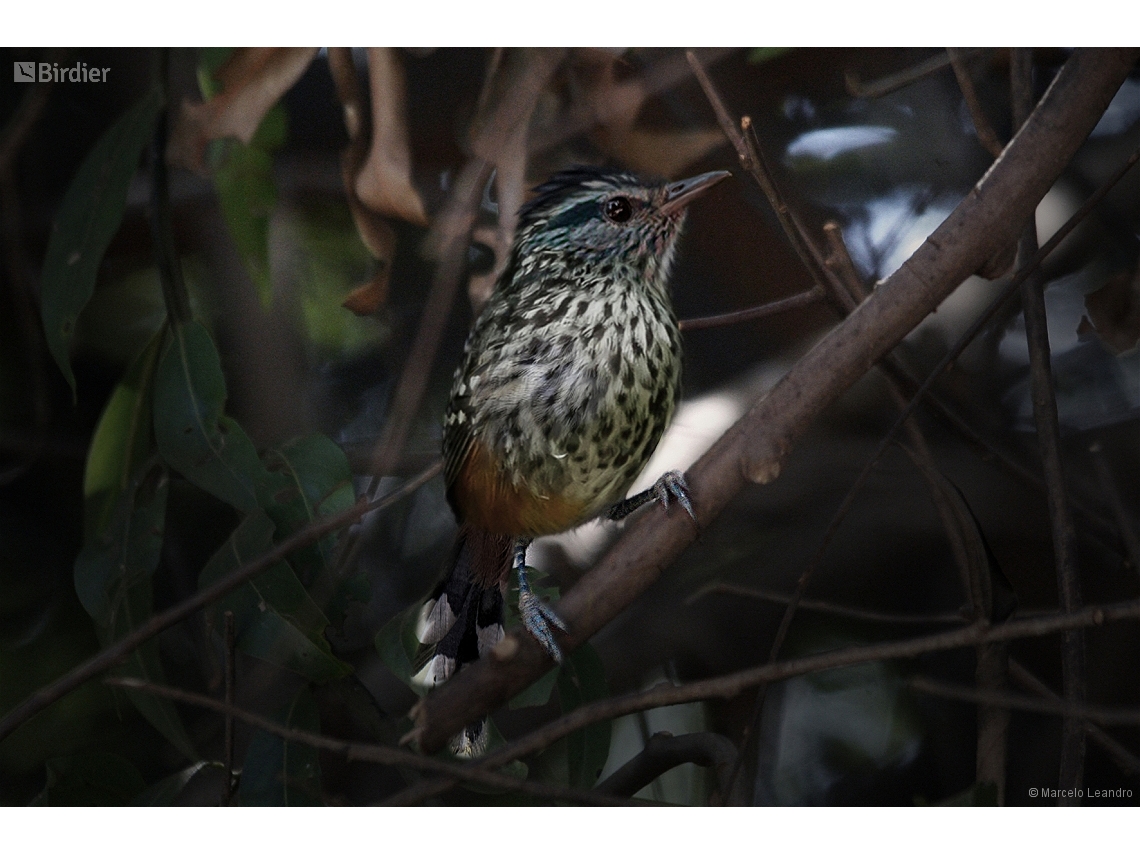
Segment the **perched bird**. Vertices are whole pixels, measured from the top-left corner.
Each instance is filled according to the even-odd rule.
[[[416,680],[429,688],[449,678],[457,668],[487,653],[503,636],[504,596],[512,564],[517,572],[521,622],[555,661],[562,661],[554,630],[567,630],[561,618],[531,592],[526,570],[526,549],[534,537],[561,532],[601,515],[618,520],[651,500],[667,507],[674,498],[691,516],[693,512],[682,475],[666,472],[649,491],[622,500],[657,445],[680,397],[681,339],[668,288],[669,273],[688,204],[730,174],[722,170],[671,183],[646,182],[629,173],[575,167],[552,176],[519,212],[516,236],[507,265],[469,335],[444,418],[443,453],[447,497],[461,526],[447,576],[421,610],[417,637],[435,650]],[[486,739],[482,724],[469,726],[452,747],[459,754],[479,754]]]

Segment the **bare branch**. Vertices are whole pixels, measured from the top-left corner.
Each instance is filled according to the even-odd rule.
[[[950,65],[950,58],[944,53],[939,53],[909,68],[864,84],[854,71],[845,72],[845,84],[848,92],[851,96],[859,98],[878,98],[909,85],[923,78],[943,70]],[[982,49],[972,49],[962,53],[965,58],[977,53]]]
[[[282,739],[344,756],[348,760],[400,767],[447,776],[457,782],[464,782],[511,791],[518,791],[553,800],[608,806],[626,806],[636,803],[606,794],[555,786],[494,772],[469,763],[445,761],[419,755],[406,750],[378,744],[347,741],[283,726],[272,720],[216,700],[207,696],[132,678],[109,678],[105,682],[109,685],[138,691],[222,713]]]
[[[690,319],[680,321],[680,327],[683,332],[721,327],[755,320],[816,303],[825,298],[825,292],[818,285],[807,291],[761,305],[724,314]]]
[[[993,706],[1042,714],[1077,718],[1103,725],[1117,725],[1140,726],[1140,709],[1071,704],[1064,701],[1030,697],[1008,692],[986,691],[944,682],[925,677],[915,677],[908,681],[908,687],[934,696],[973,704]]]
[[[927,625],[940,623],[963,624],[967,620],[960,614],[953,613],[924,615],[875,611],[817,600],[804,598],[799,600],[798,608],[841,617],[878,623]],[[699,589],[684,600],[687,606],[710,594],[723,594],[751,598],[786,605],[792,601],[794,595],[723,582],[714,582]]]
[[[722,735],[710,732],[695,733],[675,736],[665,731],[652,734],[642,751],[593,788],[593,792],[630,797],[671,769],[686,763],[692,763],[704,767],[712,767],[719,787],[713,797],[724,802],[737,752],[731,740]]]
[[[961,92],[970,114],[978,140],[994,158],[999,157],[1004,146],[988,119],[981,104],[962,50],[957,48],[947,48],[947,53]]]
[[[1038,272],[1024,278],[1021,287],[1026,339],[1029,353],[1032,405],[1046,488],[1059,598],[1063,612],[1074,612],[1082,605],[1076,553],[1076,534],[1065,493],[1058,414],[1050,360],[1050,348],[1043,288],[1045,282]],[[1064,723],[1058,789],[1066,791],[1080,788],[1083,777],[1086,737],[1084,728],[1074,716],[1066,716]],[[1086,696],[1084,639],[1080,632],[1071,631],[1062,638],[1062,675],[1065,701],[1072,706],[1083,704]],[[1035,221],[1031,216],[1025,225],[1018,247],[1018,267],[1022,266],[1039,249]],[[1032,91],[1031,81],[1022,80],[1015,88],[1020,97],[1029,98]],[[1015,120],[1029,114],[1030,103],[1013,103]],[[1032,71],[1032,62],[1019,62],[1014,69],[1028,76]],[[1060,804],[1079,805],[1080,798],[1061,797]]]
[[[1102,747],[1125,774],[1140,775],[1140,759],[1097,725],[1086,720],[1082,721],[1091,740]],[[1031,672],[1011,657],[1008,662],[1010,678],[1016,683],[1042,697],[1060,701],[1059,696]]]

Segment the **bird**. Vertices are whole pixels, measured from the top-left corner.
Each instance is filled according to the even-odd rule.
[[[682,343],[668,283],[688,205],[730,174],[725,171],[708,172],[680,181],[645,180],[630,172],[578,166],[553,174],[519,210],[515,235],[505,267],[471,330],[454,377],[443,423],[442,451],[447,498],[460,526],[445,576],[421,608],[416,631],[427,661],[413,680],[428,689],[450,678],[459,668],[487,654],[504,636],[504,599],[512,567],[517,575],[519,616],[525,628],[556,663],[563,659],[554,631],[567,631],[565,621],[530,589],[525,552],[534,538],[567,530],[597,517],[619,520],[649,502],[678,505],[696,520],[683,474],[666,471],[649,490],[624,498],[665,432],[680,395]],[[484,751],[488,730],[478,721],[453,738],[451,749],[457,755],[474,756]]]

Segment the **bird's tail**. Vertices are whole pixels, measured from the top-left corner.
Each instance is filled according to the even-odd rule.
[[[444,682],[465,665],[486,655],[504,636],[504,594],[509,573],[512,541],[509,537],[496,535],[465,526],[460,531],[449,561],[449,571],[422,608],[417,625],[417,637],[423,646],[421,656],[425,663],[412,679],[421,686],[432,688]],[[485,749],[488,735],[485,720],[467,725],[451,742],[452,751],[459,756],[478,756]]]

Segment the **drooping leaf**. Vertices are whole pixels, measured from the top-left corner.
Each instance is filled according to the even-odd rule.
[[[151,384],[163,336],[159,333],[136,360],[110,398],[93,437],[85,474],[85,544],[75,562],[74,579],[77,595],[92,618],[101,644],[107,645],[138,628],[153,612],[151,577],[158,565],[163,541],[168,490],[167,471],[156,456],[151,424]],[[140,713],[184,755],[194,760],[197,754],[173,702],[145,693],[127,690],[127,696]],[[157,683],[165,682],[156,641],[151,641],[134,651],[115,673]]]
[[[411,156],[406,125],[404,72],[398,55],[394,48],[372,48],[367,51],[372,110],[372,144],[366,160],[356,178],[354,189],[359,200],[372,210],[387,216],[396,217],[421,226],[429,223],[422,200],[411,179]]]
[[[74,571],[75,586],[79,599],[98,626],[108,628],[113,622],[115,613],[133,584],[149,577],[157,567],[163,542],[168,483],[165,469],[156,458],[137,473],[126,491],[120,494],[107,525],[87,542],[76,560]]]
[[[559,696],[563,715],[580,706],[609,696],[603,665],[599,656],[589,644],[584,644],[566,658],[558,679]],[[570,734],[566,739],[570,787],[592,788],[597,781],[609,755],[612,722],[605,720],[588,726]]]
[[[238,648],[251,655],[296,672],[315,682],[322,682],[349,674],[352,668],[333,654],[324,635],[329,621],[312,600],[288,564],[280,561],[208,609],[207,616],[213,626],[221,628],[225,610],[234,612]],[[200,575],[199,588],[206,588],[271,548],[274,524],[266,514],[259,511],[249,516],[210,560]]]
[[[758,64],[775,59],[795,49],[788,47],[758,47],[752,49],[749,53],[747,61],[751,64]]]
[[[84,506],[85,542],[90,543],[96,535],[105,531],[117,503],[130,484],[131,477],[154,452],[151,399],[153,377],[162,343],[162,333],[159,333],[133,362],[111,396],[95,429],[88,452],[84,478]]]
[[[330,516],[346,511],[356,501],[348,459],[339,446],[323,434],[314,434],[290,442],[265,454],[265,464],[270,471],[282,474],[289,485],[277,494],[275,503],[265,508],[277,526],[278,536],[285,536],[318,518]],[[313,546],[296,552],[290,561],[308,578],[315,578],[331,560],[337,536],[330,534]]]
[[[1088,314],[1078,329],[1078,334],[1088,334],[1089,322],[1106,346],[1116,355],[1132,350],[1140,340],[1140,266],[1135,272],[1127,271],[1118,273],[1110,277],[1102,287],[1087,294],[1084,301]]]
[[[94,291],[97,272],[105,251],[121,222],[129,185],[163,104],[161,93],[152,88],[142,99],[107,130],[87,156],[69,187],[55,220],[44,260],[41,297],[43,321],[48,348],[74,391],[75,379],[70,365],[69,350],[78,317]]]
[[[389,620],[376,635],[374,643],[381,660],[399,680],[421,696],[426,694],[426,688],[412,681],[413,676],[418,670],[416,663],[420,644],[416,634],[416,626],[423,603],[416,602]]]
[[[554,668],[514,696],[508,703],[508,709],[515,709],[545,705],[550,699],[551,695],[561,673],[561,668]]]
[[[122,689],[127,697],[145,719],[153,726],[187,759],[197,760],[199,756],[174,705],[170,700],[132,689]],[[131,583],[120,603],[113,611],[110,626],[105,629],[96,626],[97,636],[104,647],[124,637],[147,621],[153,613],[153,591],[150,577],[145,577]],[[160,658],[157,639],[152,639],[134,650],[125,662],[113,671],[114,676],[131,678],[162,685],[166,681]]]
[[[254,733],[243,761],[238,796],[240,804],[250,806],[309,806],[322,804],[318,750],[309,746],[287,741],[277,736],[258,731]],[[308,688],[304,688],[274,718],[277,722],[286,727],[316,734],[321,731],[317,706]]]
[[[189,783],[201,770],[210,764],[204,761],[200,761],[161,779],[133,798],[129,804],[134,807],[171,806]]]
[[[259,458],[251,440],[238,423],[224,414],[226,387],[218,353],[207,331],[198,322],[174,325],[162,349],[155,378],[154,401],[154,427],[158,449],[168,464],[195,485],[244,512],[254,512],[263,502],[271,503],[273,494],[287,484],[283,476],[270,474]]]
[[[94,751],[86,753],[51,759],[46,762],[46,786],[32,804],[38,806],[67,807],[104,807],[128,805],[145,787],[145,781],[135,766],[121,756],[106,751]]]
[[[214,73],[207,66],[199,76],[199,83],[209,100],[198,104],[183,102],[171,139],[169,157],[173,163],[197,171],[203,168],[206,149],[211,140],[235,138],[246,144],[251,142],[266,114],[301,77],[317,53],[317,48],[240,48],[233,51]],[[220,57],[222,51],[214,51],[203,57],[211,65]]]
[[[268,245],[270,217],[277,200],[277,189],[273,179],[273,153],[283,145],[286,137],[287,117],[284,109],[279,103],[267,113],[252,140],[247,144],[235,139],[218,140],[210,144],[207,156],[224,219],[264,306],[268,306],[272,298]]]
[[[949,807],[998,807],[998,792],[997,785],[991,782],[977,782],[968,788],[945,799],[934,806]],[[925,801],[916,797],[915,802],[921,806],[926,806]]]

